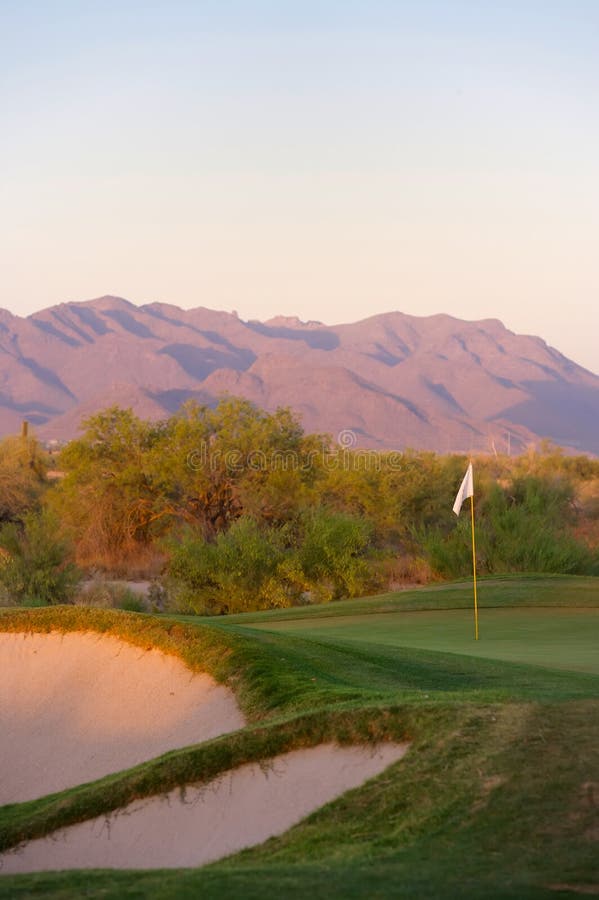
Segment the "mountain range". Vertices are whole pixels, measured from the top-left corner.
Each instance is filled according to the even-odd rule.
[[[122,298],[105,296],[92,301],[62,303],[23,318],[0,309],[0,435],[17,432],[26,418],[43,439],[68,439],[76,434],[82,419],[109,405],[131,407],[144,418],[163,418],[176,411],[188,397],[211,404],[224,394],[246,397],[267,410],[288,405],[300,415],[306,431],[326,432],[365,447],[401,449],[409,447],[441,451],[518,451],[544,438],[579,452],[599,453],[599,377],[568,359],[538,337],[513,334],[496,319],[467,322],[443,314],[421,317],[395,312],[375,315],[355,323],[332,326],[282,316],[264,322],[244,321],[234,314],[202,308],[183,310],[164,302],[137,306]]]

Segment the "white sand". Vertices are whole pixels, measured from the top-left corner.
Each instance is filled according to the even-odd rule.
[[[340,747],[328,744],[307,750],[294,751],[276,758],[267,769],[254,764],[243,766],[204,786],[187,788],[183,799],[179,790],[133,804],[108,818],[102,817],[61,830],[46,838],[32,841],[21,849],[0,855],[0,870],[3,874],[79,868],[104,868],[137,869],[189,867],[203,865],[282,833],[319,807],[376,775],[405,754],[407,744],[382,744],[377,747]]]
[[[144,650],[111,637],[90,633],[0,634],[0,805],[32,799],[116,772],[179,747],[197,743],[244,726],[244,719],[230,690],[215,683],[209,675],[192,673],[179,659],[154,650]]]

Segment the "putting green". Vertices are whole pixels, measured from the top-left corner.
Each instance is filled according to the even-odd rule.
[[[599,674],[599,609],[511,609],[486,609],[479,611],[479,641],[474,641],[474,612],[465,610],[410,611],[312,619],[308,618],[288,619],[278,622],[253,623],[252,628],[287,633],[323,641],[343,641],[425,649],[538,665],[567,670]]]

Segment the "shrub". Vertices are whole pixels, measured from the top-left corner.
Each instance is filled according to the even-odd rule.
[[[173,551],[167,577],[169,605],[179,610],[211,615],[291,605],[293,597],[299,589],[294,583],[296,571],[285,548],[286,529],[261,529],[253,519],[243,516],[225,532],[220,533],[213,543],[189,533]]]
[[[0,530],[0,546],[4,552],[0,573],[0,584],[8,600],[17,603],[43,605],[70,602],[81,576],[79,570],[69,561],[71,549],[67,541],[59,535],[56,521],[48,512],[25,514],[22,525],[7,523]]]
[[[364,557],[368,547],[372,531],[372,527],[366,520],[340,513],[334,513],[324,510],[317,510],[305,515],[302,540],[298,552],[298,557],[301,568],[307,580],[322,600],[358,595],[370,573]]]
[[[82,587],[75,600],[76,605],[110,609],[120,609],[133,612],[144,612],[148,610],[143,597],[131,590],[127,585],[106,581],[100,578],[96,578]]]
[[[370,528],[364,521],[342,514],[319,511],[305,515],[299,524],[279,527],[260,527],[253,518],[241,517],[225,532],[221,532],[213,542],[189,532],[173,549],[167,575],[169,607],[179,610],[211,615],[288,606],[298,603],[308,594],[317,601],[358,594],[369,577],[369,570],[363,557],[369,544]]]
[[[476,525],[477,568],[480,573],[537,572],[572,574],[592,573],[596,564],[589,548],[572,535],[569,526],[573,520],[572,489],[569,483],[561,480],[525,476],[502,488],[496,483],[489,488],[481,503]],[[423,542],[433,568],[442,575],[456,577],[468,574],[472,568],[470,523],[467,516],[462,516],[450,533],[443,533],[438,528],[423,535]]]

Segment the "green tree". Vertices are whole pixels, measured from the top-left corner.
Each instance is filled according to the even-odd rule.
[[[248,401],[235,398],[224,398],[215,408],[189,403],[165,424],[161,439],[153,449],[150,462],[152,482],[160,498],[159,507],[178,520],[196,526],[208,539],[225,530],[242,515],[248,515],[265,524],[282,524],[311,502],[320,440],[317,436],[305,437],[297,420],[288,409],[279,409],[273,413],[264,412]]]
[[[113,407],[84,421],[85,430],[82,437],[69,443],[62,452],[59,462],[66,474],[49,497],[49,503],[64,527],[77,536],[77,555],[81,564],[112,565],[138,550],[149,542],[155,514],[154,493],[148,471],[147,457],[150,449],[160,438],[161,428],[139,419],[129,410]]]
[[[10,437],[0,441],[0,523],[19,520],[26,512],[38,506],[43,492],[46,486],[46,459],[42,449],[34,437]]]

